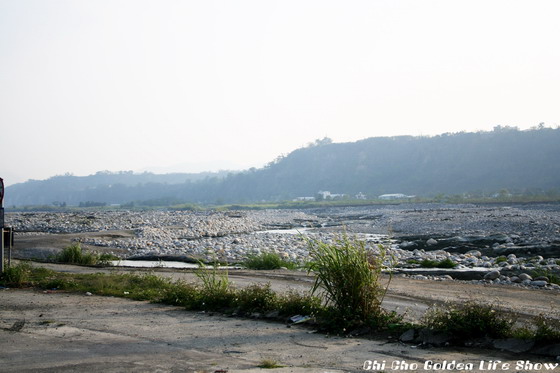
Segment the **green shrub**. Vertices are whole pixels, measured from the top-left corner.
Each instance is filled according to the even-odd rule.
[[[472,301],[459,304],[447,304],[441,307],[436,307],[431,309],[424,315],[423,322],[428,328],[449,333],[456,339],[460,340],[485,337],[498,338],[503,338],[510,335],[514,321],[507,317],[504,313],[497,311],[493,305],[483,304]]]
[[[244,266],[249,269],[262,270],[270,270],[279,269],[283,267],[290,269],[294,269],[298,266],[295,263],[283,260],[277,253],[266,252],[256,255],[250,255],[243,263]]]
[[[383,247],[379,245],[379,254],[376,255],[366,249],[364,241],[352,240],[345,235],[332,244],[328,244],[315,240],[308,240],[311,259],[309,266],[309,271],[314,271],[316,278],[312,291],[313,295],[321,288],[321,295],[326,300],[327,312],[323,315],[335,320],[330,326],[343,330],[355,326],[378,322],[384,319],[386,312],[380,307],[387,289],[381,283],[381,275],[387,255]]]
[[[241,312],[247,313],[254,312],[265,312],[274,309],[277,305],[277,294],[270,289],[270,282],[264,285],[254,284],[236,291],[235,302],[235,306],[237,306]]]
[[[72,245],[65,248],[55,257],[58,262],[69,263],[77,263],[81,260],[82,254],[82,249],[80,243],[76,243]]]
[[[202,299],[200,289],[193,284],[187,283],[183,281],[178,281],[164,290],[162,297],[157,301],[161,303],[185,307],[188,310],[193,310],[202,309]]]
[[[312,316],[317,314],[322,309],[321,304],[321,299],[310,294],[301,293],[294,290],[291,290],[277,296],[277,307],[276,307],[281,315],[292,316],[300,314],[303,315],[308,315]]]
[[[438,263],[438,261],[428,259],[424,259],[419,263],[421,267],[426,268],[436,268]]]
[[[97,264],[99,260],[99,256],[96,254],[88,252],[84,252],[79,242],[77,242],[65,248],[55,257],[56,261],[63,263],[77,264],[86,265],[93,265]]]
[[[457,266],[457,263],[453,262],[451,259],[447,258],[445,258],[438,263],[437,268],[453,268]]]
[[[105,266],[109,265],[111,261],[116,261],[120,260],[120,258],[112,254],[108,253],[102,253],[104,254],[100,254],[98,258],[97,264]]]
[[[517,327],[511,330],[510,337],[519,339],[532,340],[535,338],[535,333],[531,328],[524,326],[520,327]]]
[[[17,265],[6,266],[4,273],[0,273],[0,277],[1,283],[5,286],[17,287],[21,287],[29,283],[31,279],[32,267],[29,263],[25,262],[19,262]]]

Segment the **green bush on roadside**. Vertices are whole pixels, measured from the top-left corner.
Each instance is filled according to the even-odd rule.
[[[448,333],[458,340],[462,340],[485,337],[496,338],[504,338],[511,335],[514,320],[506,316],[503,312],[499,312],[494,305],[488,304],[484,304],[473,301],[463,303],[448,303],[443,306],[430,309],[423,317],[423,324],[427,327],[431,329]]]
[[[560,320],[541,314],[534,319],[534,323],[536,327],[535,336],[536,341],[548,344],[560,343]]]
[[[196,285],[182,281],[177,281],[171,286],[163,290],[161,298],[153,300],[159,303],[167,304],[185,307],[188,310],[196,310],[201,309],[202,301],[200,290]]]
[[[277,299],[277,307],[276,307],[281,315],[292,316],[300,314],[303,315],[315,316],[322,310],[321,299],[311,294],[298,292],[292,289],[284,293],[278,294]]]
[[[271,290],[269,283],[263,285],[257,284],[253,284],[241,289],[237,290],[235,294],[235,304],[241,313],[264,312],[272,310],[278,306],[277,294]]]

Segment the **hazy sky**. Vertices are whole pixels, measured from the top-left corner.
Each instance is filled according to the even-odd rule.
[[[279,156],[327,135],[337,143],[377,136],[435,134],[447,132],[489,130],[497,124],[528,128],[542,123],[554,127],[560,124],[560,0],[469,0],[463,1],[339,0],[252,0],[195,1],[181,0],[0,0],[0,175],[8,185],[30,179],[43,179],[58,174],[86,175],[101,170],[193,171],[260,167]]]

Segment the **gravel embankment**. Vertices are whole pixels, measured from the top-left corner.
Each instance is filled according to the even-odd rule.
[[[16,241],[38,235],[74,234],[74,239],[103,251],[113,251],[126,258],[156,257],[211,260],[216,257],[233,262],[241,261],[251,254],[268,251],[276,252],[288,260],[303,261],[308,259],[308,244],[305,237],[332,243],[343,232],[367,241],[367,246],[376,251],[378,245],[383,242],[400,267],[418,267],[418,262],[427,259],[437,261],[449,259],[458,264],[455,271],[464,271],[470,268],[485,268],[481,275],[488,282],[551,288],[558,288],[549,277],[560,272],[560,204],[544,204],[501,206],[481,205],[408,205],[298,210],[281,210],[214,212],[120,211],[104,212],[6,213],[6,224],[17,230]],[[111,235],[112,231],[132,231],[130,236]],[[454,275],[451,271],[443,276],[440,272],[436,277],[446,279]],[[430,278],[429,273],[413,275],[420,279]],[[92,235],[91,231],[108,233]]]

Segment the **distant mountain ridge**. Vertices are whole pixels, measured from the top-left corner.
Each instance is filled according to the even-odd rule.
[[[95,174],[87,176],[75,176],[70,174],[54,176],[45,180],[31,180],[7,187],[9,198],[5,200],[7,206],[13,205],[17,206],[55,204],[78,205],[82,202],[103,202],[109,204],[116,203],[120,204],[138,200],[158,199],[162,198],[159,191],[171,185],[192,183],[215,178],[221,178],[230,173],[229,171],[190,173],[179,173],[157,174],[148,172],[136,173],[129,171],[112,172],[108,171],[100,171]]]
[[[74,205],[87,201],[122,204],[134,201],[159,200],[171,202],[216,203],[232,203],[287,200],[304,196],[315,196],[320,190],[353,195],[361,192],[370,198],[387,193],[403,193],[408,195],[427,196],[469,193],[479,194],[492,193],[505,189],[514,192],[543,192],[560,189],[560,128],[541,128],[522,131],[509,127],[498,127],[489,132],[447,134],[430,137],[399,136],[395,137],[376,137],[348,143],[333,143],[327,139],[319,140],[309,146],[295,150],[286,156],[280,157],[263,168],[234,173],[230,172],[194,174],[134,174],[130,172],[112,173],[102,172],[86,177],[58,176],[42,181],[30,181],[10,186],[6,191],[6,206],[15,206],[60,203]]]

